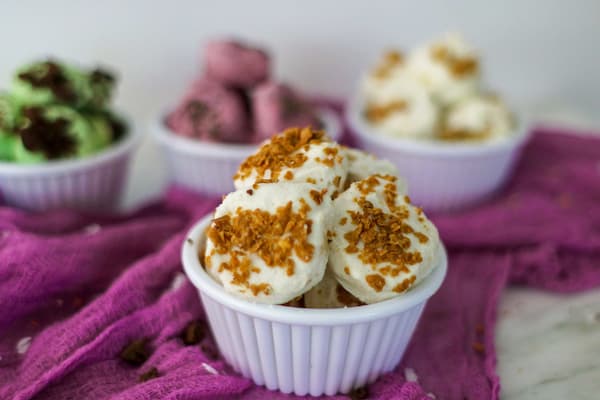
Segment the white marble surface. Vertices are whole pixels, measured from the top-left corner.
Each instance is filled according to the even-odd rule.
[[[501,378],[501,399],[508,400],[600,400],[600,289],[573,295],[559,295],[520,288],[507,288],[499,306],[496,344],[498,355],[498,372]],[[167,177],[160,151],[149,137],[143,143],[132,166],[131,180],[125,200],[125,207],[131,207],[146,199],[159,196],[164,188]],[[572,126],[588,131],[600,132],[600,121],[597,117],[560,105],[550,105],[526,108],[528,119],[535,121],[545,121],[554,125]],[[138,121],[138,129],[145,129],[143,121]]]
[[[499,318],[496,334],[496,342],[498,354],[498,371],[501,378],[501,398],[507,400],[600,399],[600,289],[574,295],[559,295],[519,288],[509,288],[505,293],[499,308]]]

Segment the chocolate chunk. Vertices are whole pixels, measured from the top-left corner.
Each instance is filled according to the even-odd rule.
[[[68,134],[69,125],[69,121],[63,118],[58,118],[54,120],[50,120],[46,119],[41,108],[37,107],[28,107],[23,112],[29,123],[18,130],[20,136],[24,146],[28,150],[34,152],[41,152],[49,159],[55,159],[75,153],[77,142]]]
[[[365,387],[362,387],[354,389],[347,395],[353,400],[361,400],[366,399],[369,397],[369,393],[367,388]]]
[[[52,61],[45,61],[42,65],[45,69],[41,74],[33,71],[23,72],[18,75],[18,78],[29,83],[34,87],[39,88],[48,88],[54,95],[58,99],[65,102],[72,102],[76,100],[76,95],[72,88],[69,80],[65,76],[59,65]]]
[[[140,366],[149,358],[150,354],[149,350],[147,348],[147,339],[137,339],[128,344],[120,353],[119,356],[121,359],[129,364],[136,366]]]
[[[199,343],[206,335],[206,327],[204,323],[200,321],[193,321],[189,323],[181,334],[180,337],[185,345],[194,345]]]
[[[90,77],[92,83],[98,83],[100,84],[105,83],[109,84],[114,82],[115,78],[111,73],[99,68],[97,68],[91,72]]]
[[[245,89],[241,87],[230,87],[231,90],[237,93],[237,94],[242,101],[243,107],[245,112],[248,116],[252,117],[252,100],[251,93]]]
[[[144,373],[139,376],[139,382],[145,382],[152,379],[157,378],[159,375],[159,373],[156,367],[152,367],[151,369]]]
[[[117,119],[111,116],[110,118],[109,116],[109,121],[112,132],[112,142],[116,142],[122,138],[125,134],[127,130],[127,126],[124,123]]]
[[[207,116],[210,112],[210,108],[204,103],[200,101],[195,100],[189,102],[186,106],[186,111],[189,116],[192,123],[193,129],[195,134],[199,137],[200,133],[201,123],[203,119],[207,118]]]
[[[218,125],[216,125],[211,128],[208,133],[209,133],[209,136],[216,140],[218,140],[221,136],[221,131]]]

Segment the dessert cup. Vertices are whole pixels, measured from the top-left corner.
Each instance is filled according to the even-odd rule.
[[[88,211],[110,211],[118,207],[125,187],[128,167],[131,156],[141,137],[134,131],[132,125],[128,124],[129,130],[120,141],[98,153],[82,158],[48,161],[37,164],[17,164],[10,162],[0,162],[0,189],[4,202],[9,205],[34,211],[41,211],[60,208],[70,208]]]
[[[164,122],[164,116],[152,123],[151,129],[156,139],[162,148],[170,171],[170,179],[174,183],[199,192],[218,195],[230,192],[234,189],[232,179],[242,161],[257,150],[260,144],[237,144],[200,141],[177,135],[168,128]],[[338,140],[342,133],[339,118],[334,112],[326,109],[320,109],[318,114],[324,125],[324,129],[333,140]],[[163,112],[163,116],[168,114]]]
[[[381,375],[394,369],[401,360],[427,301],[441,286],[447,270],[447,258],[442,246],[440,262],[431,274],[415,287],[398,297],[378,303],[350,308],[324,309],[311,309],[253,303],[229,294],[207,274],[199,260],[206,239],[205,232],[213,217],[207,215],[191,229],[182,247],[182,261],[185,272],[198,291],[219,349],[224,358],[236,371],[269,389],[300,395],[332,395],[339,392],[345,393],[374,381]]]
[[[349,104],[346,111],[346,120],[354,133],[359,146],[381,158],[387,159],[395,164],[403,177],[407,180],[409,193],[412,201],[422,206],[426,212],[446,212],[455,211],[479,203],[494,194],[509,178],[528,136],[528,130],[524,121],[518,120],[513,134],[500,140],[481,142],[451,142],[436,140],[421,140],[406,138],[389,137],[377,132],[377,128],[368,122],[363,116],[363,101],[357,100]]]

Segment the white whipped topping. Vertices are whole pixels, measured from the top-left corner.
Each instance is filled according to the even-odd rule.
[[[273,304],[283,304],[303,294],[317,284],[322,278],[327,264],[328,254],[327,228],[330,223],[331,200],[329,195],[324,195],[318,204],[311,196],[310,192],[318,189],[314,184],[281,182],[277,183],[262,183],[251,189],[242,189],[231,193],[225,197],[215,213],[215,219],[225,216],[235,217],[237,210],[262,210],[274,215],[278,208],[286,206],[288,202],[292,202],[292,211],[297,212],[302,207],[302,198],[310,208],[306,217],[310,225],[307,241],[315,249],[309,261],[302,260],[293,250],[291,258],[294,264],[293,274],[289,275],[285,266],[269,266],[255,251],[237,248],[231,249],[239,251],[250,259],[252,267],[246,282],[251,285],[267,284],[270,288],[268,293],[261,292],[255,293],[245,284],[237,284],[233,281],[234,276],[230,270],[220,267],[224,263],[231,263],[230,253],[220,254],[214,251],[215,245],[208,235],[205,253],[206,257],[206,270],[215,280],[222,284],[226,291],[240,297],[255,302]],[[249,226],[246,231],[248,235],[256,234],[255,241],[257,245],[274,240],[273,236],[265,237],[255,227]],[[295,239],[287,232],[275,239]]]
[[[513,125],[513,121],[511,113],[502,100],[496,97],[488,96],[475,96],[464,100],[457,104],[449,110],[445,123],[445,129],[452,131],[460,131],[478,137],[489,139],[500,139],[509,136],[514,132]]]
[[[444,49],[449,56],[458,60],[478,59],[476,51],[464,41],[461,35],[454,33],[444,35],[438,40],[419,47],[412,52],[407,61],[407,69],[410,75],[420,82],[432,95],[434,99],[444,106],[452,104],[473,94],[478,90],[480,83],[480,76],[477,68],[470,73],[458,75],[454,73],[447,63],[434,56],[436,49]]]
[[[425,242],[420,241],[417,235],[413,233],[405,233],[411,244],[404,250],[411,253],[416,252],[420,253],[421,261],[412,264],[406,263],[402,269],[397,263],[381,262],[373,265],[360,260],[359,255],[364,247],[364,242],[361,238],[357,244],[358,252],[350,252],[346,249],[350,244],[344,235],[356,229],[349,211],[362,212],[357,200],[362,198],[370,202],[374,208],[378,208],[388,215],[392,212],[386,203],[385,187],[392,182],[384,178],[377,176],[377,181],[371,192],[366,195],[361,192],[359,185],[369,179],[354,183],[333,202],[332,229],[334,236],[330,244],[330,253],[329,264],[339,283],[349,292],[362,301],[368,304],[385,300],[400,295],[403,291],[399,291],[398,286],[404,284],[407,289],[417,284],[429,274],[439,261],[441,243],[436,228],[425,216],[421,210],[407,202],[405,197],[399,190],[394,204],[409,216],[402,221],[416,232],[420,232],[428,238]],[[373,275],[377,275],[376,279],[384,282],[378,290],[368,281]]]

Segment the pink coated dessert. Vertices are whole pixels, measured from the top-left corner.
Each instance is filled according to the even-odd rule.
[[[266,82],[255,88],[252,94],[252,106],[255,140],[260,141],[268,139],[275,134],[282,131],[287,128],[296,126],[301,127],[307,126],[320,127],[320,122],[316,116],[313,109],[307,101],[295,92],[287,85],[275,82]]]
[[[179,105],[167,118],[167,125],[179,135],[206,141],[232,142],[241,143],[250,141],[251,137],[249,118],[242,96],[237,92],[208,79],[200,79],[195,81]]]
[[[253,87],[265,80],[269,77],[270,69],[270,62],[268,54],[263,50],[249,47],[235,41],[211,41],[206,46],[204,52],[205,71],[206,75],[224,85],[239,88],[248,89]]]

